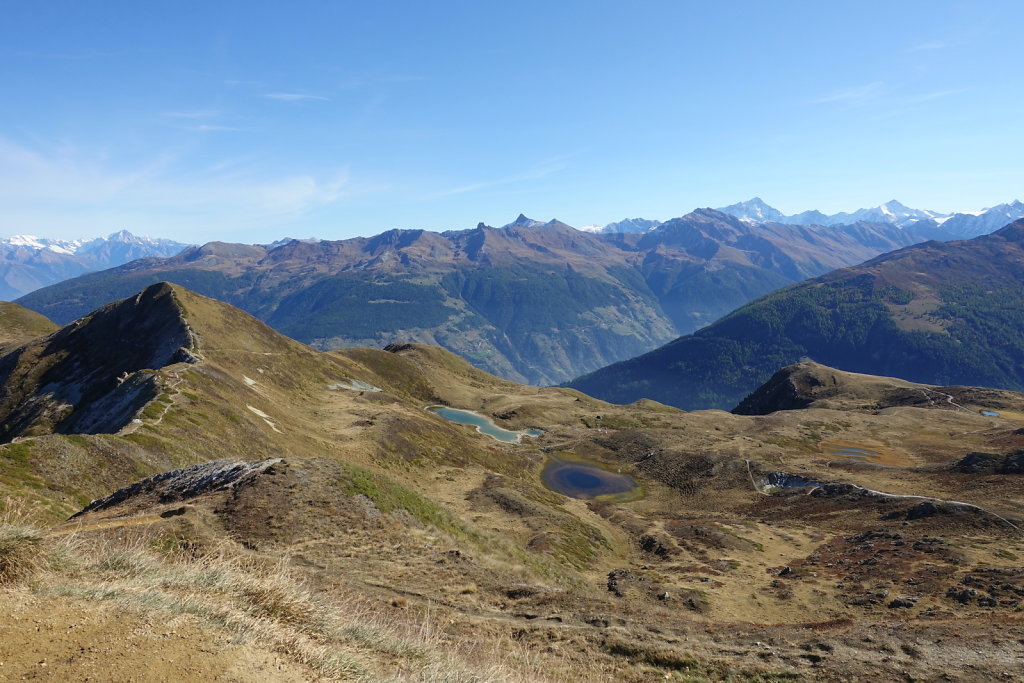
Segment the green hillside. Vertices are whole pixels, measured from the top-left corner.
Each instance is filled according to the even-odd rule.
[[[806,357],[848,371],[898,377],[917,382],[948,385],[966,384],[1013,389],[1024,389],[1024,222],[1018,222],[992,235],[961,242],[922,244],[768,294],[696,333],[678,339],[654,351],[576,379],[569,386],[619,404],[646,397],[686,409],[711,408],[729,409],[780,368]]]

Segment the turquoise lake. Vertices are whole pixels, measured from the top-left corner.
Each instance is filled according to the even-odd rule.
[[[477,431],[499,441],[510,443],[519,443],[523,435],[534,437],[542,435],[543,431],[535,429],[529,429],[521,432],[504,429],[498,426],[489,418],[483,415],[470,411],[439,406],[429,406],[428,410],[450,421],[475,427]]]

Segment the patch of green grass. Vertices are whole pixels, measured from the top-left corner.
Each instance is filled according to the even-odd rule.
[[[160,448],[163,444],[162,440],[151,435],[136,432],[131,434],[125,435],[122,438],[147,448]]]
[[[1003,549],[998,549],[993,552],[999,558],[1011,561],[1017,561],[1019,556],[1007,550]]]
[[[610,549],[610,543],[599,530],[578,520],[573,519],[563,524],[557,540],[552,543],[556,550],[555,554],[560,559],[578,569],[589,566],[599,555],[601,548]]]
[[[6,458],[20,467],[27,467],[29,463],[29,458],[32,448],[32,443],[28,441],[7,444],[0,449],[0,457]]]
[[[756,550],[763,553],[765,549],[762,543],[749,539],[738,534],[726,525],[720,525],[721,530],[725,533],[739,540],[749,544]]]
[[[434,527],[460,537],[468,537],[472,540],[481,540],[478,535],[437,504],[366,469],[355,466],[347,466],[349,483],[345,490],[348,495],[362,494],[369,498],[383,513],[389,513],[397,509],[402,509],[423,524]]]
[[[568,572],[549,557],[532,553],[489,537],[471,527],[434,502],[367,469],[347,464],[346,469],[349,482],[342,488],[347,495],[365,495],[385,514],[401,508],[424,525],[428,525],[470,543],[480,551],[523,566],[547,579],[571,586],[582,586],[577,577]],[[578,541],[568,543],[567,556],[586,557],[591,550],[586,543]]]
[[[152,401],[144,408],[141,414],[141,418],[148,420],[156,420],[164,413],[165,407],[163,404],[156,401]]]
[[[603,649],[611,655],[627,658],[633,661],[648,664],[652,666],[679,671],[689,671],[698,669],[701,665],[693,656],[665,648],[653,648],[638,642],[619,640],[611,640],[603,643]]]

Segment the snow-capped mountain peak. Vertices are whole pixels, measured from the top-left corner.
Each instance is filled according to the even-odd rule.
[[[141,258],[155,256],[165,257],[175,255],[188,246],[168,239],[136,236],[126,230],[121,230],[103,238],[68,240],[56,239],[23,234],[0,238],[0,256],[7,267],[17,267],[19,275],[15,278],[0,278],[0,299],[11,300],[36,289],[70,277],[117,266]]]
[[[757,197],[718,210],[750,223],[776,222],[797,225],[819,225],[830,226],[847,225],[861,222],[889,224],[901,228],[908,228],[920,222],[924,225],[940,226],[949,238],[965,238],[990,233],[1017,219],[1024,218],[1024,204],[1018,200],[979,211],[948,214],[935,211],[911,208],[894,199],[872,208],[866,208],[847,213],[841,212],[829,215],[813,210],[787,216],[778,212]]]
[[[645,233],[650,231],[662,224],[662,221],[639,218],[625,218],[619,221],[607,224],[602,228],[601,232],[606,234],[627,233]]]
[[[0,249],[17,248],[22,248],[34,251],[49,251],[61,254],[74,254],[83,244],[82,240],[69,241],[46,238],[23,234],[0,239]]]
[[[40,249],[45,248],[46,245],[42,244],[38,237],[31,235],[13,235],[15,236],[3,239],[3,243],[12,245],[13,246],[22,246]]]
[[[782,221],[786,217],[782,212],[767,204],[759,197],[755,197],[749,200],[717,209],[719,211],[733,216],[747,222],[753,223],[776,222]]]
[[[521,214],[512,222],[501,227],[504,229],[518,227],[538,227],[544,225],[544,222],[531,219],[521,213]]]

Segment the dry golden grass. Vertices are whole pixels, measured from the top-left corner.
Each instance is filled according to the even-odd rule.
[[[0,586],[7,586],[21,582],[43,570],[48,566],[54,548],[48,547],[44,534],[37,525],[32,509],[21,499],[5,498],[0,515]]]
[[[195,554],[179,550],[161,551],[142,537],[126,540],[83,538],[73,533],[49,534],[34,524],[26,508],[9,503],[0,518],[0,583],[9,589],[27,590],[38,598],[65,598],[100,602],[117,609],[146,614],[164,622],[193,619],[228,633],[233,642],[255,644],[304,665],[322,680],[378,680],[463,683],[490,681],[513,683],[549,680],[515,641],[482,644],[452,642],[436,625],[428,609],[418,620],[399,620],[396,613],[408,618],[409,612],[382,611],[380,605],[352,596],[328,599],[315,595],[291,569],[285,560],[271,563],[247,557],[227,542],[210,552]]]

